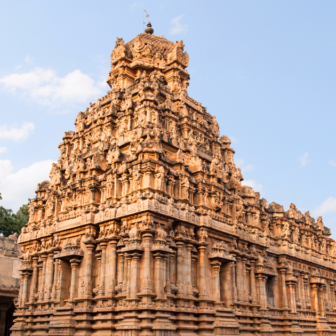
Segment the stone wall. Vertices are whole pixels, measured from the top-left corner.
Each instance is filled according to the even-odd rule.
[[[0,336],[9,334],[9,329],[12,323],[14,303],[13,302],[18,296],[20,285],[20,275],[19,270],[21,262],[19,258],[20,252],[20,247],[17,243],[17,233],[6,238],[7,237],[0,236]]]

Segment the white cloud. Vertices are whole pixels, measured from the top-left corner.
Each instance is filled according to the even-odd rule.
[[[336,198],[333,197],[329,197],[320,205],[316,208],[315,208],[313,212],[315,216],[319,216],[327,213],[336,211]]]
[[[103,88],[107,84],[100,81],[95,81],[87,75],[82,73],[80,70],[76,70],[63,77],[58,77],[54,71],[50,69],[35,68],[34,70],[26,73],[14,73],[4,77],[0,78],[0,83],[5,88],[9,90],[14,94],[18,92],[38,103],[38,104],[52,107],[56,107],[65,104],[73,104],[86,102],[90,98],[95,98],[104,92]]]
[[[138,7],[144,6],[144,2],[142,1],[138,2],[136,2],[132,4],[131,4],[130,8],[131,6],[131,9],[134,9]]]
[[[0,160],[0,190],[2,197],[1,205],[14,211],[17,211],[22,204],[27,203],[28,198],[31,198],[35,197],[35,192],[37,184],[49,179],[49,174],[53,161],[51,160],[47,160],[34,163],[26,168],[22,168],[15,172],[10,160]]]
[[[25,62],[29,64],[32,63],[33,59],[33,58],[28,55],[25,57]]]
[[[3,179],[10,174],[13,169],[13,167],[10,160],[0,160],[0,181],[1,183]],[[1,186],[0,184],[0,188],[1,190]]]
[[[252,164],[246,164],[245,166],[245,162],[244,159],[239,159],[235,160],[236,167],[241,168],[241,171],[244,173],[250,171],[254,169],[254,165]]]
[[[22,127],[19,127],[7,125],[0,125],[0,139],[8,139],[16,141],[25,140],[26,140],[29,135],[33,132],[34,128],[35,128],[33,123],[29,122],[25,122]]]
[[[303,167],[308,163],[308,159],[309,153],[305,153],[304,155],[298,158],[299,164],[300,162],[301,167]]]
[[[335,167],[336,167],[336,161],[329,161],[329,164]]]
[[[256,181],[252,180],[244,180],[246,181],[242,181],[242,185],[245,185],[253,188],[253,190],[257,192],[261,192],[262,190],[262,185],[257,183]]]
[[[0,154],[7,152],[7,148],[5,147],[0,147]]]
[[[170,34],[173,35],[177,34],[186,33],[188,26],[186,25],[181,24],[180,20],[185,16],[183,15],[181,15],[177,17],[173,19],[172,19],[171,23],[172,21],[173,26],[170,30]]]

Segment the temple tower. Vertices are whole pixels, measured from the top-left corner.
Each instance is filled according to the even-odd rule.
[[[242,185],[242,171],[234,163],[234,151],[228,138],[220,135],[218,123],[202,104],[191,98],[187,92],[190,77],[187,68],[189,60],[182,41],[174,43],[154,34],[150,24],[146,31],[127,43],[119,37],[111,56],[111,69],[107,81],[111,89],[107,94],[78,115],[75,121],[76,130],[66,132],[60,145],[60,158],[52,167],[49,180],[38,184],[35,197],[29,204],[30,219],[20,236],[23,283],[18,301],[13,335],[171,336],[222,335],[267,335],[271,332],[281,335],[305,333],[322,335],[336,333],[334,327],[336,315],[335,285],[336,275],[335,243],[320,216],[316,222],[307,211],[304,216],[292,203],[288,212],[274,202],[270,204],[251,188]]]

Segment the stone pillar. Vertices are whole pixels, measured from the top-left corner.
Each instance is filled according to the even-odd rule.
[[[229,262],[222,265],[224,271],[224,275],[221,283],[223,290],[223,294],[224,304],[226,308],[231,308],[231,306],[233,302],[233,295],[234,297],[232,286],[232,281],[233,269],[232,267],[234,263],[233,262]]]
[[[306,309],[306,300],[305,296],[304,281],[304,274],[302,273],[299,274],[298,282],[298,286],[300,290],[300,297],[301,307],[302,309]]]
[[[126,280],[126,284],[127,290],[126,297],[129,298],[130,298],[131,294],[131,276],[132,278],[131,269],[131,264],[132,258],[131,254],[127,254],[126,257],[127,266],[127,270],[126,275],[127,273]]]
[[[189,244],[186,245],[187,256],[186,260],[187,276],[187,294],[188,296],[192,296],[193,291],[192,282],[192,275],[191,260],[192,258],[191,253],[193,245]]]
[[[185,289],[184,282],[185,280],[183,276],[184,266],[183,253],[182,248],[183,250],[184,243],[179,241],[176,243],[177,247],[177,280],[178,294],[181,295],[185,295]]]
[[[78,266],[80,262],[78,259],[72,259],[70,260],[71,272],[71,279],[70,288],[69,301],[70,303],[74,302],[75,297],[77,290]]]
[[[208,297],[208,292],[207,288],[208,288],[207,284],[206,267],[206,256],[205,252],[206,250],[206,246],[207,245],[203,244],[198,247],[199,251],[200,268],[199,277],[199,298],[202,299],[207,299]]]
[[[135,300],[139,299],[138,298],[137,293],[138,295],[138,290],[139,264],[139,260],[141,255],[139,253],[135,253],[132,255],[131,266],[131,270],[130,289],[130,299]]]
[[[89,299],[93,298],[92,297],[92,277],[93,257],[93,251],[96,245],[89,243],[86,246],[87,253],[86,258],[86,268],[84,293],[84,298]]]
[[[290,305],[291,313],[294,314],[297,312],[296,305],[295,285],[296,283],[292,281],[288,281],[289,297],[290,301]]]
[[[309,276],[307,275],[305,275],[303,280],[304,282],[304,289],[306,305],[306,308],[310,309],[312,306],[310,290]]]
[[[258,274],[257,278],[258,278],[259,289],[260,297],[260,302],[261,310],[267,310],[267,301],[266,284],[267,276],[266,276],[262,274]]]
[[[323,300],[324,295],[324,286],[322,285],[320,285],[317,290],[318,292],[318,308],[319,314],[321,317],[325,317],[325,312]]]
[[[41,281],[39,294],[38,299],[39,301],[43,301],[44,297],[44,291],[45,281],[46,265],[46,261],[47,257],[46,255],[42,255],[41,257],[42,261],[41,276]]]
[[[100,276],[100,281],[98,295],[100,296],[104,296],[105,294],[105,278],[106,260],[106,254],[107,242],[102,242],[100,243],[101,251],[101,257]]]
[[[249,298],[248,297],[249,293],[248,288],[248,280],[247,269],[246,264],[247,260],[248,259],[244,258],[242,260],[242,265],[243,283],[243,301],[245,302],[249,302]]]
[[[233,262],[231,265],[231,272],[232,290],[233,302],[237,302],[238,300],[237,288],[236,283],[236,264]]]
[[[143,256],[144,259],[143,264],[143,277],[142,284],[141,293],[146,294],[152,294],[152,289],[151,268],[151,250],[152,234],[150,233],[145,233],[142,235],[144,251]]]
[[[252,300],[253,304],[256,304],[257,302],[256,283],[255,285],[255,260],[250,260],[250,278],[251,292]]]
[[[287,269],[283,268],[279,270],[280,274],[281,281],[280,286],[281,284],[282,303],[282,309],[288,309],[287,291],[286,284],[286,270]]]
[[[23,273],[22,291],[21,303],[21,307],[25,307],[26,302],[27,304],[28,298],[28,294],[29,290],[28,287],[28,283],[30,275],[30,272],[26,272],[28,271],[24,272]]]
[[[117,290],[121,292],[122,292],[123,286],[124,268],[124,254],[119,252],[118,255],[118,263],[117,280],[118,284],[117,286]]]
[[[243,264],[240,256],[236,256],[236,281],[237,287],[238,301],[240,301],[240,302],[244,300],[244,288],[243,269]]]
[[[154,256],[155,260],[154,270],[155,284],[156,296],[156,300],[162,300],[166,299],[165,297],[164,290],[163,285],[164,287],[164,278],[163,265],[164,257],[165,256],[160,253],[156,253]]]
[[[46,265],[46,270],[45,287],[44,300],[46,301],[50,300],[51,296],[53,282],[54,272],[54,262],[53,258],[54,254],[52,253],[50,253],[47,258]]]
[[[316,284],[311,284],[311,292],[312,302],[312,306],[313,310],[315,310],[317,314],[319,310],[318,297],[318,285]]]
[[[51,296],[51,300],[56,300],[56,294],[57,278],[58,275],[59,263],[60,262],[57,258],[55,261],[54,259],[54,273],[53,284]]]
[[[124,265],[123,272],[123,278],[122,289],[122,293],[125,294],[127,293],[127,284],[128,270],[128,266],[127,257],[128,257],[127,253],[124,253],[124,258],[123,267]]]
[[[167,255],[164,261],[166,266],[166,278],[165,287],[165,291],[167,295],[171,295],[171,285],[170,268],[170,255]]]
[[[176,272],[176,254],[174,251],[174,253],[170,255],[170,264],[169,262],[170,268],[170,287],[174,289],[175,288],[176,290],[176,278],[175,280]]]
[[[35,296],[37,292],[38,280],[38,258],[39,257],[35,256],[33,257],[32,258],[32,264],[33,270],[31,283],[31,287],[29,301],[30,304],[33,304],[36,300]]]
[[[117,259],[116,248],[117,242],[116,240],[112,240],[110,243],[111,247],[111,266],[110,264],[111,270],[111,274],[110,285],[108,290],[108,294],[109,296],[113,296],[115,293],[115,288],[117,284],[116,282],[117,268]]]
[[[334,281],[330,281],[329,286],[330,284],[330,296],[331,306],[331,310],[335,310],[335,288],[334,283],[335,285]]]
[[[221,300],[220,295],[220,272],[221,262],[215,260],[211,262],[212,269],[213,285],[213,299],[218,303],[220,303]]]

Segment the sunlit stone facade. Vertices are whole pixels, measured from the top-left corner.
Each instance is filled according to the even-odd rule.
[[[216,119],[198,102],[187,95],[189,77],[187,69],[189,59],[182,41],[174,43],[163,37],[143,33],[127,43],[118,38],[111,57],[112,69],[107,80],[111,90],[85,111],[78,114],[75,122],[76,130],[66,132],[60,145],[60,156],[50,172],[50,180],[40,183],[36,191],[37,195],[30,203],[30,221],[18,239],[22,249],[22,281],[13,335],[113,335],[117,336],[234,335],[298,334],[321,335],[336,332],[335,276],[336,272],[335,244],[320,217],[315,221],[308,212],[302,214],[293,203],[287,211],[279,204],[269,203],[250,188],[241,184],[243,177],[233,160],[234,152],[227,136],[221,136]],[[206,83],[204,89],[211,90],[211,83]]]

